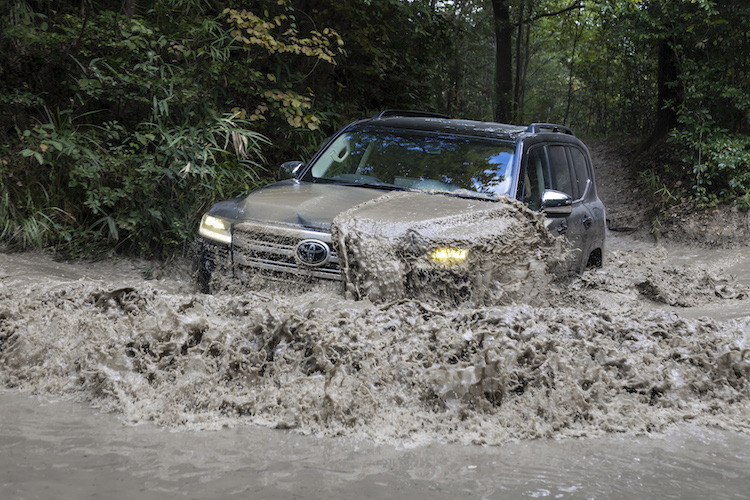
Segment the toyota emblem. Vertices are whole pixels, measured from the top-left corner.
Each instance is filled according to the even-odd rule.
[[[299,263],[309,266],[316,267],[323,265],[329,260],[330,254],[330,248],[326,243],[318,240],[309,239],[301,241],[297,246],[295,253],[297,259]]]

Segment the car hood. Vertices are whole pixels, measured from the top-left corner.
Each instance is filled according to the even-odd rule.
[[[320,184],[291,181],[285,181],[270,185],[252,193],[246,197],[219,203],[212,208],[211,213],[237,220],[251,220],[275,223],[299,225],[304,227],[329,230],[333,219],[340,214],[364,203],[387,195],[389,191],[372,188],[334,184]],[[432,195],[415,193],[419,198],[407,197],[408,202],[391,202],[369,206],[361,215],[397,224],[413,224],[419,221],[426,221],[463,212],[472,212],[488,208],[495,204],[473,199],[464,199],[437,194]]]
[[[340,213],[362,203],[383,196],[384,190],[329,184],[302,183],[294,181],[285,181],[264,187],[243,198],[217,204],[212,210],[213,213],[237,220],[252,220],[273,223],[290,224],[319,229],[330,229],[333,218]]]

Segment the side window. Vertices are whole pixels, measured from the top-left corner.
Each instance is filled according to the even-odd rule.
[[[566,153],[566,147],[561,145],[549,146],[549,158],[552,181],[552,188],[565,193],[574,198],[576,197],[573,188],[573,183],[571,178],[571,174]]]
[[[543,191],[550,187],[549,171],[546,150],[542,145],[529,150],[527,157],[527,163],[523,181],[524,188],[523,199],[530,209],[537,210],[541,207],[541,199]]]
[[[589,172],[587,158],[583,151],[576,147],[570,147],[569,150],[577,185],[577,198],[583,198],[586,192],[587,187],[590,182]]]

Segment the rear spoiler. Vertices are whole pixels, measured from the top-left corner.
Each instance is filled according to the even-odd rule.
[[[565,126],[556,124],[548,123],[533,123],[528,126],[526,131],[530,133],[538,133],[544,131],[548,131],[554,133],[563,133],[568,135],[575,136],[575,135],[571,129]]]

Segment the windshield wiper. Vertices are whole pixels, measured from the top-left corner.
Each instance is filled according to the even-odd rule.
[[[498,201],[497,196],[478,193],[473,194],[466,192],[458,192],[438,189],[432,190],[428,190],[412,188],[382,182],[378,183],[370,182],[364,182],[353,180],[348,180],[320,177],[322,178],[314,178],[314,182],[318,182],[338,185],[369,188],[390,191],[405,191],[417,193],[432,194],[448,196],[466,199],[475,199],[483,201]]]
[[[477,194],[472,194],[449,192],[439,192],[438,194],[442,194],[448,196],[466,199],[474,199],[482,201],[490,201],[494,202],[499,201],[497,197],[493,195],[487,195],[479,193]]]
[[[404,191],[408,189],[404,187],[386,183],[361,182],[350,180],[346,180],[326,178],[315,178],[313,182],[320,182],[347,186],[371,188],[391,191],[398,190]]]
[[[475,194],[458,192],[446,190],[428,190],[414,189],[412,188],[408,191],[414,192],[418,192],[426,194],[440,195],[465,199],[475,199],[483,201],[498,201],[498,198],[494,195],[490,195],[479,193],[475,193]]]

